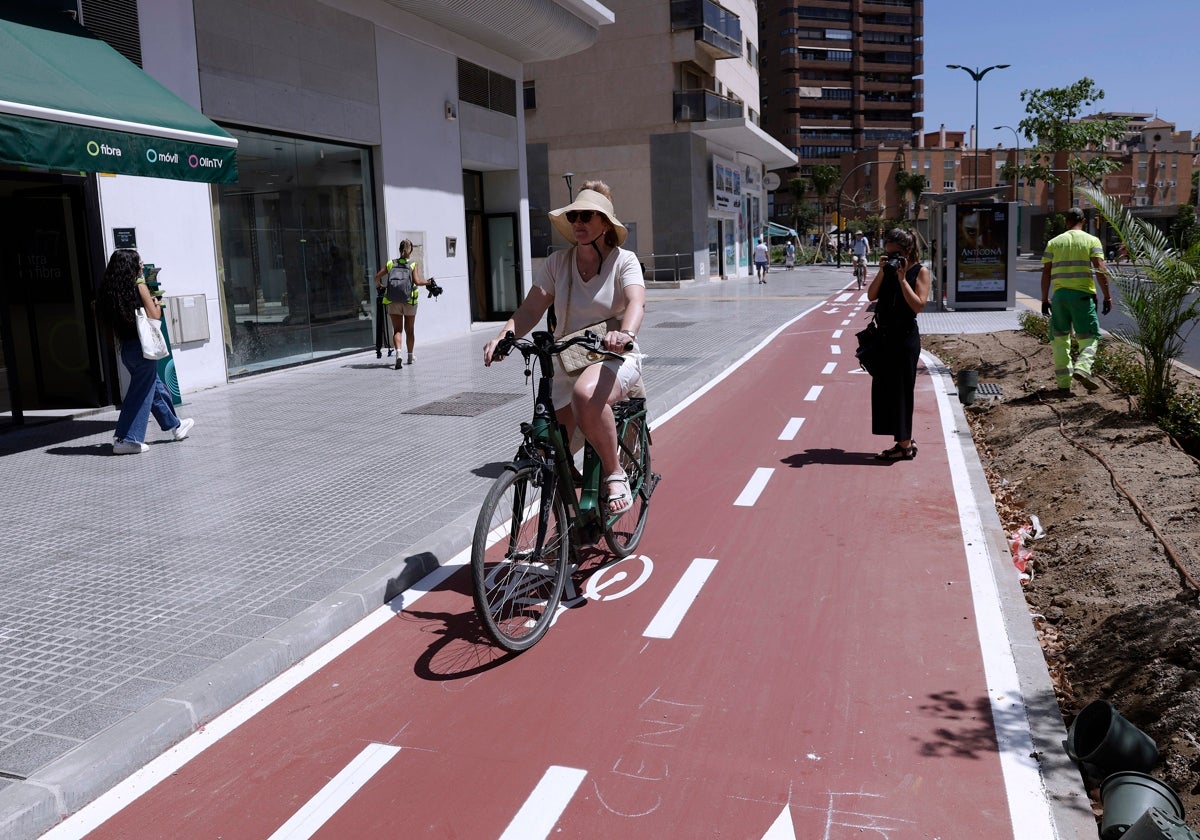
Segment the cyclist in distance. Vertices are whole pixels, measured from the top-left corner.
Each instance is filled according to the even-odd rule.
[[[865,279],[867,257],[869,249],[869,242],[860,230],[854,232],[854,237],[852,245],[853,272],[860,289]]]
[[[496,346],[510,331],[520,338],[535,328],[553,302],[560,317],[557,332],[560,338],[587,327],[601,337],[604,348],[622,357],[602,360],[573,375],[566,372],[556,360],[552,387],[554,406],[559,421],[566,427],[568,441],[576,423],[601,459],[604,490],[610,515],[624,513],[634,504],[627,477],[620,465],[612,404],[627,398],[641,381],[641,355],[636,341],[645,308],[645,283],[636,254],[621,248],[628,231],[615,216],[610,189],[603,181],[587,181],[571,204],[548,213],[552,225],[573,247],[554,251],[545,261],[525,300],[484,349],[484,364],[490,366]]]

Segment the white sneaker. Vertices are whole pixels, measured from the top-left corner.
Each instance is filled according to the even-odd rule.
[[[189,418],[185,419],[181,419],[180,424],[173,431],[173,438],[178,441],[186,438],[194,424],[194,420]]]
[[[113,454],[117,455],[136,454],[140,454],[150,450],[147,444],[124,440],[113,443]]]

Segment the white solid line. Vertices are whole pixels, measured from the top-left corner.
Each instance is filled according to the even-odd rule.
[[[849,319],[842,321],[842,326],[848,326],[853,322]]]
[[[774,468],[758,468],[734,503],[735,506],[753,506],[774,472]]]
[[[841,350],[840,345],[831,345],[830,350],[832,355],[841,355]]]
[[[808,391],[804,398],[805,401],[816,401],[821,393],[823,386],[814,385]]]
[[[499,840],[532,840],[548,837],[586,775],[586,770],[551,765],[502,835]]]
[[[791,418],[779,436],[778,440],[794,440],[804,422],[805,418]]]
[[[185,739],[134,773],[44,835],[40,840],[64,840],[84,837],[183,766],[374,631],[397,616],[394,601],[375,609],[358,622]],[[406,609],[469,561],[471,550],[469,546],[400,595],[399,603]]]
[[[828,375],[834,373],[837,367],[837,362],[829,362],[822,368],[822,375]]]
[[[364,785],[393,757],[400,751],[401,747],[372,743],[365,748],[282,826],[270,836],[269,840],[307,840],[315,833]]]
[[[710,558],[695,558],[643,633],[644,637],[663,639],[672,638],[685,615],[714,569],[718,561]]]
[[[970,433],[960,433],[948,395],[953,392],[948,375],[942,373],[946,388],[935,382],[935,391],[958,511],[971,584],[972,596],[993,721],[1009,721],[995,726],[1014,839],[1058,837],[1037,759],[1015,660],[1001,607],[1000,593],[987,547],[989,543],[975,496],[970,490],[971,480],[966,463],[966,449],[974,446]],[[931,372],[943,366],[931,355],[923,350],[922,359]],[[1005,571],[1015,573],[1006,563]]]
[[[838,329],[832,332],[832,338],[837,339],[841,337],[844,330]]]

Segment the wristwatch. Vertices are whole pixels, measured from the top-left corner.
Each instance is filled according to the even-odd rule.
[[[628,336],[631,340],[636,341],[637,337],[636,333],[623,329],[618,330],[618,331]]]

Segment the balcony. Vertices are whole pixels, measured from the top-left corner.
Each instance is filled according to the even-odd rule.
[[[673,118],[675,122],[701,122],[743,118],[744,114],[742,102],[724,97],[710,91],[695,90],[674,93]]]
[[[672,31],[693,30],[696,42],[704,45],[713,58],[719,59],[740,57],[742,53],[742,35],[739,17],[711,0],[671,0],[670,10]]]

